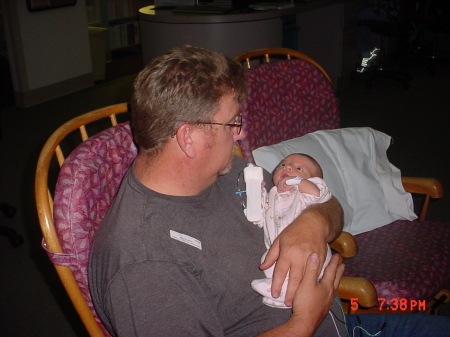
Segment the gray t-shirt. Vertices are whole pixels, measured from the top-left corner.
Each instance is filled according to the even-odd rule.
[[[251,289],[251,280],[265,277],[259,269],[260,257],[264,251],[263,230],[247,221],[242,209],[240,196],[236,194],[238,177],[241,182],[240,188],[244,190],[243,175],[238,175],[247,163],[240,158],[235,158],[232,172],[219,178],[215,183],[200,194],[192,197],[176,197],[159,194],[143,186],[137,179],[132,168],[126,174],[116,197],[96,235],[91,250],[89,269],[89,285],[97,313],[112,335],[125,336],[253,336],[285,322],[291,315],[291,309],[276,309],[264,305],[259,294]],[[338,336],[330,315],[327,315],[316,336]],[[332,311],[343,321],[341,309],[334,302]],[[341,334],[345,335],[342,324],[336,319]],[[266,181],[271,181],[268,174]]]

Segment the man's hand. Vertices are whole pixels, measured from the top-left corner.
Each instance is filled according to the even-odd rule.
[[[344,264],[338,265],[339,256],[336,254],[332,257],[329,264],[326,268],[323,277],[319,282],[317,281],[321,268],[319,258],[315,252],[308,256],[306,262],[305,273],[302,281],[296,291],[293,303],[293,314],[287,322],[268,331],[260,335],[260,337],[285,336],[297,336],[308,337],[312,336],[325,317],[329,310],[344,270]]]
[[[326,267],[323,278],[317,282],[318,275],[320,274],[321,268],[317,253],[312,253],[307,260],[304,277],[295,294],[293,305],[293,311],[292,320],[299,320],[306,325],[318,327],[328,312],[330,308],[340,281],[344,271],[344,264],[338,265],[339,258],[338,254],[333,255],[328,266]]]
[[[289,280],[286,295],[285,305],[292,306],[294,295],[304,275],[307,259],[312,253],[316,253],[319,258],[319,269],[320,271],[325,260],[327,249],[325,244],[335,239],[340,233],[342,229],[342,209],[335,198],[325,203],[311,206],[304,211],[293,223],[283,230],[272,245],[265,259],[260,268],[264,270],[270,267],[276,262],[275,268],[273,276],[271,293],[274,298],[279,297],[282,285],[289,272]]]

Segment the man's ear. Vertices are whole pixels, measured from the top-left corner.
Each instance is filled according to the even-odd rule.
[[[196,155],[196,154],[192,133],[194,129],[191,124],[187,124],[185,123],[180,126],[177,131],[176,135],[176,139],[179,146],[181,150],[185,153],[188,158],[194,159]]]

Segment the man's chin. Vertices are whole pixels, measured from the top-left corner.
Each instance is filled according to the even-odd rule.
[[[220,177],[222,175],[228,174],[231,170],[233,163],[234,157],[239,146],[237,142],[236,142],[233,147],[233,149],[231,155],[230,160],[227,166],[220,171],[219,172]]]
[[[219,172],[219,176],[225,175],[229,173],[231,170],[232,166],[232,162],[230,162],[227,167],[226,167],[220,171]]]

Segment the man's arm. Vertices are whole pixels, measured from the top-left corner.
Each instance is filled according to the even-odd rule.
[[[325,317],[329,310],[344,270],[344,264],[338,265],[338,254],[334,255],[325,270],[323,278],[317,283],[317,279],[321,269],[319,259],[317,254],[313,253],[308,258],[306,262],[305,273],[302,281],[296,291],[293,303],[293,313],[290,319],[285,323],[261,334],[260,337],[274,337],[281,336],[285,337],[296,336],[308,337],[312,336]]]
[[[325,243],[334,241],[341,233],[343,226],[343,211],[337,199],[333,197],[332,199],[326,202],[312,205],[305,209],[300,216],[295,219],[288,227],[284,229],[274,242],[271,247],[261,268],[264,270],[268,268],[276,262],[272,285],[272,293],[274,297],[278,297],[280,293],[282,285],[289,271],[289,281],[286,296],[286,305],[291,306],[294,298],[294,295],[303,277],[305,270],[306,262],[311,253],[318,253],[320,262],[320,269],[324,263],[327,249]]]

